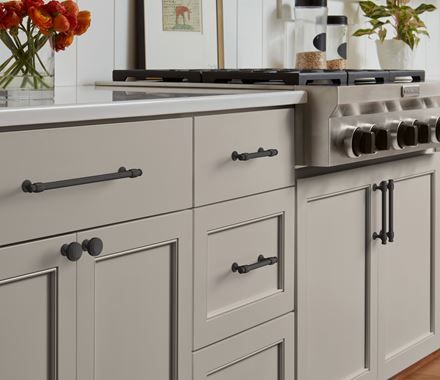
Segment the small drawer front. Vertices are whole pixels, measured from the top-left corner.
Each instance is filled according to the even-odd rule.
[[[194,343],[196,349],[237,333],[293,310],[294,213],[294,187],[278,191],[200,208],[195,210],[195,338]]]
[[[6,244],[153,215],[191,207],[192,201],[192,119],[179,119],[37,130],[0,133],[0,170],[2,177],[0,184],[0,245]],[[21,186],[26,179],[34,183],[52,183],[57,181],[72,180],[69,187],[56,188],[38,193],[25,193]],[[142,169],[142,175],[134,178],[118,178],[118,169]],[[81,179],[92,177],[92,183],[80,185]],[[110,180],[104,181],[104,174],[110,174]]]
[[[294,185],[294,109],[289,109],[271,110],[195,117],[195,206],[208,204]]]
[[[240,380],[244,379],[261,380],[294,380],[294,317],[292,313],[287,315],[204,349],[194,353],[194,380]]]

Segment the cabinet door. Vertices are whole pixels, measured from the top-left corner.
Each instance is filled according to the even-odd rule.
[[[194,375],[193,380],[241,380],[245,379],[260,380],[294,380],[294,339],[294,315],[291,313],[284,316],[208,347],[194,353]]]
[[[439,289],[439,248],[438,243],[439,211],[439,182],[440,160],[435,157],[429,156],[423,159],[401,161],[382,173],[387,176],[383,179],[393,178],[395,182],[394,198],[395,240],[384,246],[379,245],[379,347],[380,379],[387,379],[426,356],[440,347],[440,331],[438,299]]]
[[[300,180],[297,187],[298,200],[297,205],[298,215],[297,292],[298,380],[343,380],[357,379],[368,380],[377,378],[377,258],[371,247],[372,222],[372,185],[375,181],[375,174],[368,169],[359,169]]]
[[[76,294],[76,265],[60,255],[60,249],[64,244],[74,242],[76,237],[72,235],[0,249],[0,378],[7,380],[76,380],[75,348],[76,320],[75,298]]]
[[[194,349],[198,349],[292,311],[294,300],[294,206],[295,188],[290,188],[195,209],[194,217]],[[269,260],[267,264],[244,273],[233,269],[234,263],[239,266],[251,266],[259,263],[259,255]]]
[[[86,254],[78,263],[78,378],[84,380],[150,379],[159,380],[191,380],[192,292],[192,266],[191,233],[192,215],[190,211],[84,232],[78,235],[79,242],[97,237],[103,241],[104,249],[100,256],[94,257]]]

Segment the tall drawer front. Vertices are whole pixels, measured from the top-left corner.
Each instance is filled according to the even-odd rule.
[[[252,327],[293,310],[293,282],[294,272],[293,267],[294,249],[293,245],[294,225],[294,189],[290,188],[273,192],[200,208],[195,210],[195,245],[194,249],[195,283],[194,291],[195,297],[195,349],[199,348]]]
[[[287,315],[209,347],[194,353],[194,380],[240,380],[244,379],[261,380],[294,380],[294,317],[292,313]]]
[[[294,152],[293,145],[294,126],[293,109],[280,109],[243,113],[195,117],[195,205],[203,205],[294,185]],[[271,157],[254,158],[247,161],[233,160],[232,153],[257,153],[260,147],[266,150],[277,150],[278,154]]]
[[[0,170],[2,178],[0,184],[0,245],[16,242],[148,216],[191,207],[192,201],[192,119],[179,119],[50,129],[0,133]],[[94,176],[118,172],[119,167],[142,170],[143,175],[136,178],[127,178],[50,190],[39,193],[24,193],[21,184],[26,180],[43,183]]]

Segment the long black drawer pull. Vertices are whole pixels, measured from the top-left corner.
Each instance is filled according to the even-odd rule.
[[[122,166],[117,173],[113,173],[72,179],[50,182],[45,183],[39,182],[33,183],[29,180],[25,180],[22,185],[23,192],[28,193],[40,193],[45,191],[50,190],[82,185],[109,181],[122,179],[127,178],[136,178],[142,176],[143,173],[141,169],[132,169],[128,170]]]
[[[374,232],[373,237],[374,240],[379,239],[381,239],[383,245],[387,245],[387,236],[388,238],[386,231],[387,228],[386,223],[386,215],[387,211],[386,208],[387,198],[386,194],[387,190],[387,183],[386,181],[382,181],[379,185],[374,184],[373,189],[373,191],[381,191],[382,193],[382,228],[380,232],[381,233]]]
[[[279,262],[277,257],[266,258],[262,255],[261,254],[258,258],[258,262],[253,264],[245,265],[241,265],[241,266],[237,263],[233,263],[232,268],[232,272],[237,272],[240,274],[245,274],[257,269],[267,266],[273,265]]]
[[[389,229],[387,234],[389,242],[394,242],[395,235],[394,228],[394,191],[395,185],[393,180],[389,180],[388,184],[389,196]]]
[[[252,159],[254,159],[266,157],[272,157],[277,156],[279,152],[278,151],[277,149],[270,149],[266,150],[263,148],[259,148],[257,152],[253,153],[239,153],[235,150],[232,154],[232,160],[235,161],[239,160],[240,161],[248,161]]]

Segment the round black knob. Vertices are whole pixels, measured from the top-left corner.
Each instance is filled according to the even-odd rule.
[[[440,143],[440,118],[438,118],[436,122],[435,133],[436,138]]]
[[[81,258],[83,250],[81,245],[77,242],[73,242],[73,243],[63,245],[61,249],[61,252],[62,256],[66,257],[69,261],[75,262],[79,260]]]
[[[82,248],[83,250],[88,252],[91,256],[95,257],[100,255],[102,253],[103,249],[103,242],[101,239],[97,238],[93,238],[89,240],[84,240],[82,244]]]
[[[354,132],[353,137],[352,146],[353,152],[356,156],[360,156],[362,154],[373,154],[376,152],[375,139],[376,135],[372,132],[358,129]]]
[[[429,124],[423,122],[417,121],[414,123],[418,130],[418,143],[423,144],[425,144],[430,143],[430,139],[431,129]]]
[[[397,136],[398,143],[401,148],[408,146],[408,147],[417,146],[418,142],[418,130],[417,126],[413,123],[402,122],[398,129]]]
[[[391,140],[389,131],[383,128],[376,127],[372,127],[372,131],[375,135],[375,143],[377,150],[381,151],[390,149]]]

